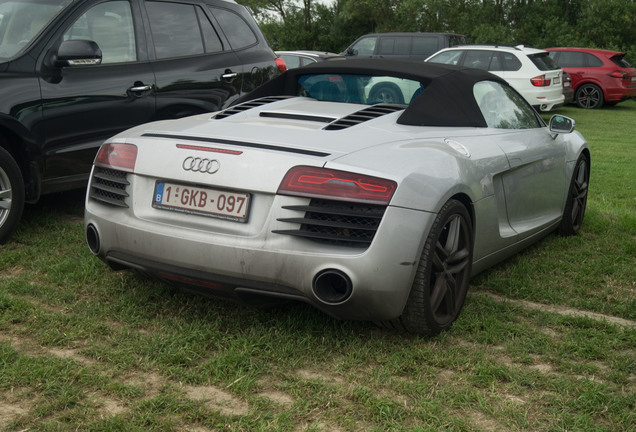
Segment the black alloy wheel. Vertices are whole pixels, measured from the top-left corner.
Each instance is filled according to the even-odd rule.
[[[472,266],[473,246],[473,232],[471,218],[463,204],[455,200],[451,200],[443,206],[434,223],[425,243],[408,300],[401,317],[389,323],[394,327],[411,332],[433,336],[449,329],[458,316],[463,306],[468,289]]]
[[[582,85],[577,89],[575,97],[576,102],[579,107],[587,109],[597,109],[603,106],[604,101],[604,97],[601,88],[594,84],[587,83]]]
[[[590,162],[587,156],[582,154],[578,159],[574,170],[568,192],[568,194],[561,223],[558,229],[558,233],[564,236],[569,236],[577,234],[582,225],[585,213],[589,187],[590,166]]]
[[[4,244],[15,230],[21,217],[24,205],[24,182],[18,165],[9,153],[4,148],[0,147],[0,244]]]

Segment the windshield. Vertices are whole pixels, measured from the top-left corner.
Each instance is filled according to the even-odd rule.
[[[409,104],[424,89],[426,85],[418,81],[387,76],[378,76],[347,74],[312,74],[299,77],[298,95],[310,97],[322,101],[342,102],[371,105],[383,103],[388,104]]]
[[[560,66],[556,64],[556,62],[550,57],[548,52],[542,52],[544,53],[534,54],[528,55],[529,59],[533,62],[538,69],[542,71],[555,70],[560,69]]]
[[[11,59],[30,43],[34,38],[64,7],[72,2],[72,0],[0,0],[0,61],[5,61]]]

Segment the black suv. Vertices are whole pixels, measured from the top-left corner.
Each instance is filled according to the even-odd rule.
[[[466,44],[466,40],[464,36],[460,34],[415,32],[399,32],[395,33],[384,33],[368,34],[361,37],[355,41],[341,54],[348,57],[369,58],[399,59],[419,61],[423,61],[431,55],[443,48]]]
[[[0,243],[5,242],[17,226],[25,203],[35,202],[43,194],[84,187],[97,149],[106,138],[135,125],[159,119],[176,118],[222,109],[242,94],[250,91],[279,73],[275,55],[266,42],[256,23],[246,9],[230,0],[0,0]]]

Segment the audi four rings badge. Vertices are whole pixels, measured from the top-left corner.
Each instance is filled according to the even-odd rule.
[[[204,158],[194,157],[189,156],[185,159],[182,166],[185,171],[189,171],[206,173],[213,174],[217,172],[220,168],[220,164],[217,160]]]

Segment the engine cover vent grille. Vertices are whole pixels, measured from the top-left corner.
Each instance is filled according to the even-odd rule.
[[[403,110],[406,108],[406,105],[396,104],[378,104],[361,110],[347,116],[339,119],[325,127],[324,130],[338,130],[345,129],[370,120],[380,117],[384,115]]]
[[[309,205],[291,206],[282,207],[285,209],[305,212],[304,217],[292,218],[281,218],[277,221],[299,224],[299,228],[295,230],[275,230],[274,233],[289,235],[306,238],[322,243],[361,248],[369,247],[378,228],[386,208],[385,206],[317,199],[312,199]]]
[[[130,195],[126,192],[126,187],[130,184],[127,179],[127,173],[111,169],[95,167],[92,177],[91,183],[89,187],[89,197],[92,199],[108,205],[127,208],[128,206],[125,202],[125,198]]]
[[[258,107],[274,102],[290,98],[295,96],[272,96],[270,97],[265,97],[245,102],[228,108],[216,114],[213,118],[218,120],[223,119],[250,109]]]

